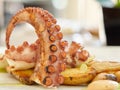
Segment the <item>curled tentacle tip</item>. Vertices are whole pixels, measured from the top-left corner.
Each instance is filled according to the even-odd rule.
[[[26,40],[25,42],[24,40],[23,45],[25,47],[29,46],[29,44]]]

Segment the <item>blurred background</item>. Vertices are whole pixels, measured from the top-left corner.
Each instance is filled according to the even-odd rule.
[[[112,23],[108,24],[103,23],[105,22],[104,14],[103,11],[106,11],[102,8],[114,8],[114,7],[118,9],[119,8],[114,6],[120,4],[119,3],[118,0],[0,0],[0,46],[5,46],[5,36],[6,28],[10,20],[15,13],[21,9],[25,7],[29,7],[32,6],[36,7],[40,7],[47,10],[54,15],[54,16],[57,20],[57,23],[61,26],[63,34],[64,34],[64,39],[70,41],[68,42],[75,41],[82,44],[86,46],[93,46],[99,47],[109,45],[120,45],[120,40],[119,42],[120,34],[120,23],[118,17],[116,20],[118,21],[113,20],[114,22],[112,26]],[[26,23],[21,23],[23,24],[19,24],[13,29],[15,29],[10,39],[10,44],[18,45],[22,43],[25,40],[29,41],[31,43],[35,41],[37,37],[34,31],[34,29],[30,24]],[[113,30],[113,32],[111,28],[111,33],[110,32],[108,37],[106,34],[106,24],[108,31],[110,29],[109,25],[114,27],[111,27],[119,31],[115,32],[115,34],[117,33],[119,35],[113,39],[113,42],[108,43],[108,38],[116,36],[116,35],[112,35],[113,34],[115,30]],[[107,11],[112,13],[109,15],[113,15],[110,18],[114,16],[114,13],[115,12]],[[119,14],[115,14],[116,15],[120,16]],[[110,19],[109,21],[106,22],[110,22]],[[117,29],[116,26],[116,24],[117,25]],[[117,42],[116,40],[117,38]]]

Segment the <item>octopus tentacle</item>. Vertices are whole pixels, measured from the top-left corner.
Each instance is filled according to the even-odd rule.
[[[6,45],[9,50],[10,46],[9,43],[9,39],[15,25],[21,22],[27,22],[31,24],[35,29],[36,32],[39,39],[40,40],[36,41],[38,43],[37,52],[37,59],[35,69],[33,75],[31,76],[31,80],[35,81],[35,82],[44,86],[50,87],[55,86],[57,86],[63,83],[64,79],[62,75],[60,75],[60,72],[64,70],[65,70],[66,65],[65,64],[66,52],[62,49],[65,45],[63,44],[59,45],[63,36],[61,32],[60,31],[60,26],[56,24],[56,19],[47,11],[40,8],[32,8],[31,7],[23,9],[16,14],[12,19],[9,24],[7,28],[6,35]],[[18,47],[17,50],[20,52],[22,52],[23,48],[22,47]],[[23,43],[24,46],[28,46],[27,42]],[[34,45],[29,46],[34,49],[35,48]],[[14,50],[14,47],[13,47],[10,49]]]
[[[36,64],[37,56],[37,49],[38,45],[37,41],[34,43],[29,45],[27,41],[23,42],[23,44],[18,46],[19,47],[15,47],[13,44],[9,49],[5,50],[5,61],[6,59],[9,65],[9,68],[11,68],[10,71],[20,70],[24,70],[32,68],[34,68],[35,64]]]
[[[7,58],[11,59],[15,61],[24,61],[29,63],[34,62],[36,62],[37,57],[35,56],[37,56],[37,52],[38,44],[36,42],[32,44],[29,45],[27,41],[23,42],[23,44],[18,46],[19,47],[15,47],[13,44],[9,49],[5,50],[5,54],[6,58]]]
[[[81,63],[86,61],[90,55],[88,51],[84,49],[82,45],[73,41],[69,47],[68,49],[67,56],[67,60],[66,61],[67,67],[73,67],[71,68],[78,67],[76,66],[81,64]]]

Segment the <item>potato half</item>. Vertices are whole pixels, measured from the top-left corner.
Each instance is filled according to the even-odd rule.
[[[94,69],[90,68],[88,68],[86,72],[82,73],[82,71],[81,73],[79,68],[72,68],[70,69],[66,69],[64,72],[60,73],[64,76],[64,80],[65,79],[63,84],[66,85],[84,85],[90,83],[96,75],[96,71]]]
[[[24,84],[31,85],[36,83],[34,82],[30,79],[30,78],[33,72],[33,69],[24,70],[20,70],[12,71],[11,72],[10,67],[7,67],[7,72],[11,74],[17,79]]]

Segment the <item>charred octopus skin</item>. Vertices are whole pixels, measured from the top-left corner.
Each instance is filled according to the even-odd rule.
[[[61,41],[63,37],[62,33],[60,31],[60,26],[55,23],[57,23],[55,18],[47,11],[43,9],[39,8],[31,7],[27,7],[29,8],[25,8],[20,11],[15,15],[13,17],[8,25],[6,33],[6,44],[7,48],[13,50],[11,51],[18,50],[18,53],[23,53],[24,50],[23,47],[20,47],[16,49],[14,46],[10,46],[9,43],[9,39],[12,32],[14,28],[18,23],[25,22],[29,23],[35,28],[35,32],[36,32],[39,39],[38,38],[37,44],[35,44],[31,45],[32,50],[36,50],[37,54],[36,59],[36,63],[35,67],[34,72],[31,77],[31,80],[35,81],[37,83],[42,85],[46,87],[53,87],[58,86],[63,83],[64,79],[62,75],[59,74],[64,70],[65,70],[66,66],[65,61],[66,57],[66,53],[64,50],[64,49],[66,45],[64,41]],[[27,42],[24,42],[23,46],[26,47],[28,46]],[[9,53],[9,50],[7,50],[6,53]]]

